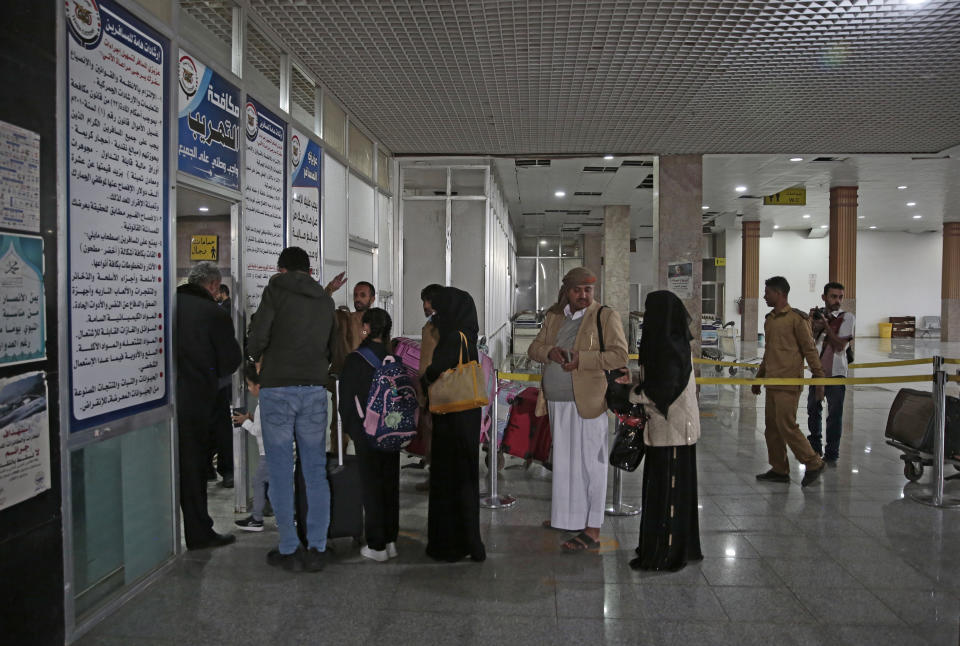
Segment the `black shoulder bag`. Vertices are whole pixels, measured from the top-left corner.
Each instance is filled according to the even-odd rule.
[[[645,454],[644,431],[647,418],[644,408],[642,404],[634,404],[629,412],[625,415],[618,415],[617,433],[611,451],[609,461],[612,466],[619,469],[632,472],[637,469]]]
[[[605,369],[604,373],[607,381],[606,398],[606,403],[609,410],[618,415],[626,415],[631,409],[632,405],[629,400],[629,396],[632,388],[632,384],[620,384],[615,381],[624,374],[618,370],[606,371]],[[608,306],[601,306],[597,311],[597,317],[596,322],[598,334],[598,340],[601,354],[605,349],[602,326],[600,317],[602,312]]]

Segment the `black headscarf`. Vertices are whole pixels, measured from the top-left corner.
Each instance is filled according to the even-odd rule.
[[[444,287],[436,294],[431,302],[435,312],[431,320],[437,328],[439,339],[433,355],[432,361],[425,374],[428,383],[437,379],[442,372],[457,365],[460,355],[462,343],[459,333],[462,332],[467,337],[467,353],[466,360],[478,359],[477,344],[479,330],[478,317],[474,301],[470,294],[465,291],[451,287]]]
[[[646,299],[641,341],[639,348],[639,362],[643,369],[643,380],[636,389],[642,389],[660,412],[666,417],[669,407],[680,395],[687,386],[692,369],[690,341],[693,337],[690,331],[691,318],[681,300],[672,292],[661,290],[649,293]]]

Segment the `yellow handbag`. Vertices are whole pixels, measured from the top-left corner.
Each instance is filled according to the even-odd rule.
[[[463,411],[481,407],[488,404],[485,376],[479,362],[475,360],[464,362],[465,350],[469,349],[466,336],[460,331],[461,343],[459,362],[457,366],[446,371],[429,387],[429,410],[433,413],[444,414]]]

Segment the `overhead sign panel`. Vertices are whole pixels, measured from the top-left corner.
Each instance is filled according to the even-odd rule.
[[[802,206],[806,205],[806,189],[802,186],[789,188],[769,196],[764,196],[763,201],[763,205],[775,205]]]

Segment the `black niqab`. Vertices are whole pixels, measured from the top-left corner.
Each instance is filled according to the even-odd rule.
[[[681,300],[672,292],[662,290],[651,292],[646,299],[642,335],[639,350],[639,362],[643,369],[643,380],[637,388],[642,389],[665,417],[670,406],[680,395],[687,386],[692,369],[690,342],[693,338],[690,329],[691,318]]]
[[[462,332],[467,336],[468,342],[475,344],[479,330],[478,317],[474,301],[470,294],[465,291],[452,287],[444,287],[434,298],[431,303],[436,313],[432,320],[441,335],[452,333]]]

